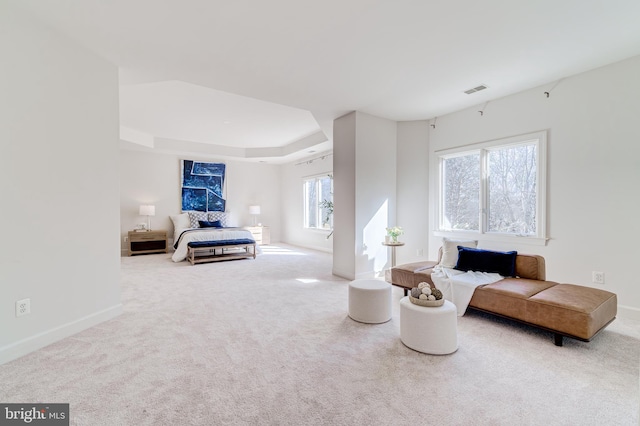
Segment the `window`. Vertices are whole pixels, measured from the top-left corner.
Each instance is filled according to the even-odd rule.
[[[479,230],[479,206],[478,202],[480,190],[480,156],[477,152],[449,157],[443,157],[442,165],[443,171],[443,184],[444,222],[440,229],[457,230]]]
[[[501,235],[540,238],[544,239],[546,235],[546,201],[545,184],[546,166],[546,132],[532,134],[439,152],[439,230],[447,232],[471,232],[497,236]]]
[[[304,228],[327,229],[332,229],[333,225],[333,179],[332,175],[324,175],[307,178],[303,182],[304,198]]]

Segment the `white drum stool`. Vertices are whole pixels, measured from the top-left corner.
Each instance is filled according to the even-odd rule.
[[[445,300],[443,305],[438,307],[426,307],[413,304],[407,296],[400,300],[400,331],[401,341],[408,347],[414,350],[428,354],[441,355],[453,353],[457,350],[457,308],[452,302]]]
[[[392,304],[392,285],[382,280],[368,279],[361,279],[350,282],[349,287],[349,316],[356,321],[366,323],[383,323],[391,320]]]

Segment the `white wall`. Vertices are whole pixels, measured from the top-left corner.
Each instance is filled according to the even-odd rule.
[[[390,267],[390,258],[389,249],[381,244],[386,234],[385,228],[397,225],[396,216],[396,161],[397,139],[397,122],[373,116],[365,113],[357,112],[356,117],[356,255],[356,278],[372,275],[382,276],[384,270]]]
[[[405,233],[398,239],[406,245],[396,248],[398,264],[428,260],[429,254],[429,199],[428,195],[429,163],[428,121],[413,121],[411,122],[398,122],[397,131],[397,224],[403,227]]]
[[[355,180],[356,146],[355,142],[356,132],[356,113],[353,112],[334,120],[333,143],[334,155],[333,159],[334,179],[334,233],[332,237],[333,241],[333,274],[349,279],[355,279],[355,237],[356,233],[355,224],[355,211],[356,207],[355,198]]]
[[[0,221],[3,225],[3,243],[0,250],[0,363],[13,359],[117,315],[121,312],[119,278],[118,211],[118,69],[5,4],[0,2],[0,49],[3,53],[0,78],[0,191],[2,198]],[[31,298],[31,314],[15,318],[15,301],[25,298]]]
[[[313,176],[333,174],[333,156],[328,153],[315,153],[314,155],[282,166],[282,181],[281,185],[282,203],[282,230],[281,239],[286,243],[332,253],[333,247],[333,237],[327,238],[330,232],[326,230],[317,230],[304,228],[303,224],[304,208],[303,182],[305,178]],[[314,160],[307,164],[308,160]]]
[[[438,118],[437,125],[429,134],[430,155],[441,149],[541,130],[548,128],[548,228],[550,239],[546,246],[518,245],[508,247],[498,244],[481,244],[488,248],[509,249],[544,255],[547,265],[547,280],[599,287],[592,283],[592,271],[604,271],[606,282],[601,288],[617,293],[620,315],[640,318],[640,289],[635,268],[640,251],[637,244],[640,234],[640,191],[640,128],[637,121],[640,108],[640,56],[562,80],[547,98],[543,92],[552,88],[552,84],[490,102],[481,116],[472,108]],[[435,257],[440,243],[438,238],[431,237],[429,249],[431,257]],[[436,177],[432,172],[432,204]]]
[[[334,274],[350,279],[383,275],[384,269],[389,268],[390,256],[382,243],[386,234],[385,228],[396,225],[396,161],[397,127],[396,122],[359,112],[354,112],[336,120],[334,124],[334,205]]]
[[[226,163],[226,179],[225,192],[226,204],[231,226],[245,226],[253,224],[253,217],[249,213],[249,205],[261,205],[261,215],[256,219],[263,224],[270,227],[272,243],[280,241],[281,227],[280,166],[263,163],[255,163],[176,155],[121,149],[120,154],[120,175],[121,183],[120,206],[120,239],[123,253],[127,246],[123,241],[128,231],[134,229],[136,224],[146,222],[146,217],[139,216],[139,205],[144,204],[156,205],[156,215],[150,219],[152,229],[167,229],[172,245],[173,226],[169,216],[181,213],[181,160],[185,159],[212,162]]]

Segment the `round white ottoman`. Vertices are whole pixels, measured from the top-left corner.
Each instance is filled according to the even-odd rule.
[[[366,323],[382,323],[391,320],[392,304],[392,285],[382,280],[368,279],[361,279],[350,282],[349,287],[349,316],[356,321]]]
[[[457,310],[455,305],[447,299],[441,307],[425,307],[413,304],[407,296],[400,300],[400,332],[401,340],[407,347],[420,352],[437,355],[449,354],[457,351]]]

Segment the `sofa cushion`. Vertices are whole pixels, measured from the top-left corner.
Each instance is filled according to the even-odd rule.
[[[515,278],[506,278],[491,284],[488,284],[482,287],[483,290],[490,292],[508,295],[512,297],[523,298],[529,298],[558,284],[554,282]]]
[[[515,273],[517,277],[543,281],[546,279],[545,268],[545,261],[544,257],[537,255],[523,254],[519,253],[516,257]]]
[[[430,280],[430,272],[437,262],[433,261],[425,261],[421,262],[418,262],[400,265],[392,268],[391,271],[391,282],[395,285],[409,289],[417,286],[419,282],[426,281],[425,277]],[[428,276],[424,274],[418,275],[422,272],[428,272],[429,272]]]
[[[454,268],[463,271],[474,271],[492,273],[497,273],[505,277],[510,277],[515,276],[515,270],[517,251],[504,252],[492,251],[459,246],[458,249],[458,261]]]
[[[523,321],[527,321],[526,308],[529,302],[529,298],[558,284],[554,282],[533,280],[518,278],[506,278],[497,282],[476,288],[469,305],[471,307],[506,316]]]
[[[569,284],[558,284],[529,298],[526,321],[530,323],[584,339],[590,339],[597,332],[611,321],[617,315],[617,297],[614,293],[594,288]]]
[[[443,240],[443,244],[441,247],[440,257],[439,262],[440,266],[451,268],[455,267],[458,260],[458,247],[469,247],[473,248],[477,247],[477,241],[471,240],[455,240],[444,237]]]

